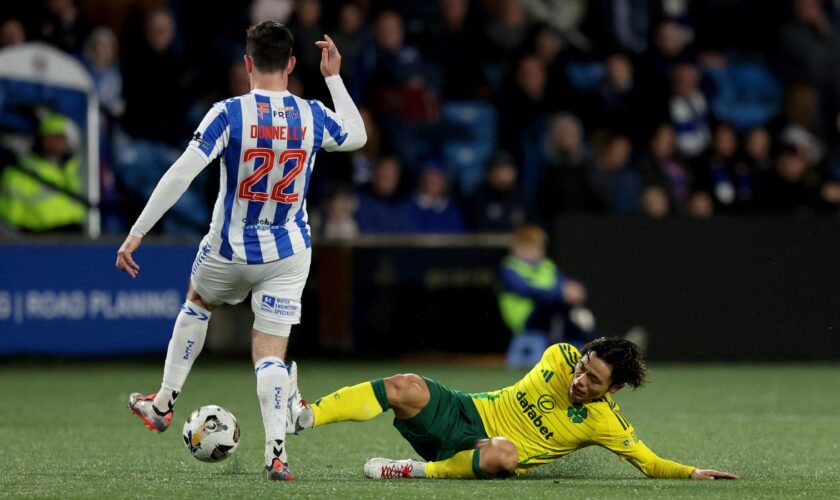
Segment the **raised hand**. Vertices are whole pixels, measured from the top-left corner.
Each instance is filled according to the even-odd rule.
[[[334,42],[328,35],[324,35],[324,40],[315,42],[316,46],[321,49],[321,56],[320,69],[323,76],[327,77],[339,74],[341,61],[341,56],[336,47]]]

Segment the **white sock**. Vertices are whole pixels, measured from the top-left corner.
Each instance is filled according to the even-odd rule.
[[[180,392],[193,364],[195,359],[200,353],[205,341],[209,320],[211,313],[207,310],[187,300],[183,305],[174,325],[173,333],[168,346],[162,384],[154,400],[154,406],[158,412],[165,413],[173,408],[175,400]]]
[[[288,463],[287,454],[285,448],[286,422],[286,412],[290,388],[289,373],[281,358],[269,356],[258,360],[255,364],[255,369],[257,380],[257,391],[260,403],[265,432],[265,439],[266,443],[265,454],[266,465],[270,465],[274,458],[279,458],[284,463]]]

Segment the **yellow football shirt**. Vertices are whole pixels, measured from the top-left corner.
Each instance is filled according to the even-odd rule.
[[[499,436],[509,438],[516,446],[519,453],[519,466],[516,472],[521,474],[534,466],[546,463],[590,445],[600,445],[628,461],[649,477],[666,478],[687,478],[694,468],[660,458],[638,439],[631,424],[619,413],[619,407],[608,394],[588,404],[572,402],[568,392],[580,354],[576,348],[568,344],[555,344],[546,350],[540,362],[514,385],[493,392],[470,394],[482,419],[487,435],[493,437]]]

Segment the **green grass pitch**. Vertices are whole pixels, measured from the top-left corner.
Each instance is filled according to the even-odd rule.
[[[178,403],[172,428],[161,436],[147,431],[125,406],[126,397],[132,390],[153,391],[159,383],[161,366],[149,364],[115,363],[70,364],[0,363],[0,496],[24,497],[291,498],[629,498],[788,498],[795,497],[838,498],[840,492],[840,366],[828,365],[653,365],[650,385],[637,391],[623,390],[616,396],[624,415],[634,424],[639,437],[661,455],[684,463],[730,471],[743,476],[741,481],[650,480],[605,450],[592,447],[538,469],[527,477],[490,481],[372,481],[362,477],[362,464],[371,456],[403,458],[414,454],[392,426],[390,413],[365,423],[341,423],[290,437],[288,446],[295,482],[270,484],[261,472],[263,431],[255,391],[255,378],[248,362],[216,362],[205,357],[198,361]],[[498,369],[449,366],[305,362],[300,364],[300,385],[304,396],[313,399],[343,385],[399,372],[416,371],[468,392],[495,389],[517,380],[519,373]],[[242,442],[235,456],[219,464],[203,464],[188,456],[180,435],[183,420],[193,408],[209,403],[221,404],[238,416],[242,430]]]

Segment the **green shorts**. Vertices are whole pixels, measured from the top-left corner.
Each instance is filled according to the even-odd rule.
[[[416,416],[406,420],[395,419],[393,424],[419,455],[426,461],[438,461],[447,459],[461,451],[474,448],[476,441],[487,438],[481,418],[470,396],[462,392],[450,388],[431,379],[424,377],[430,393],[429,403]]]

